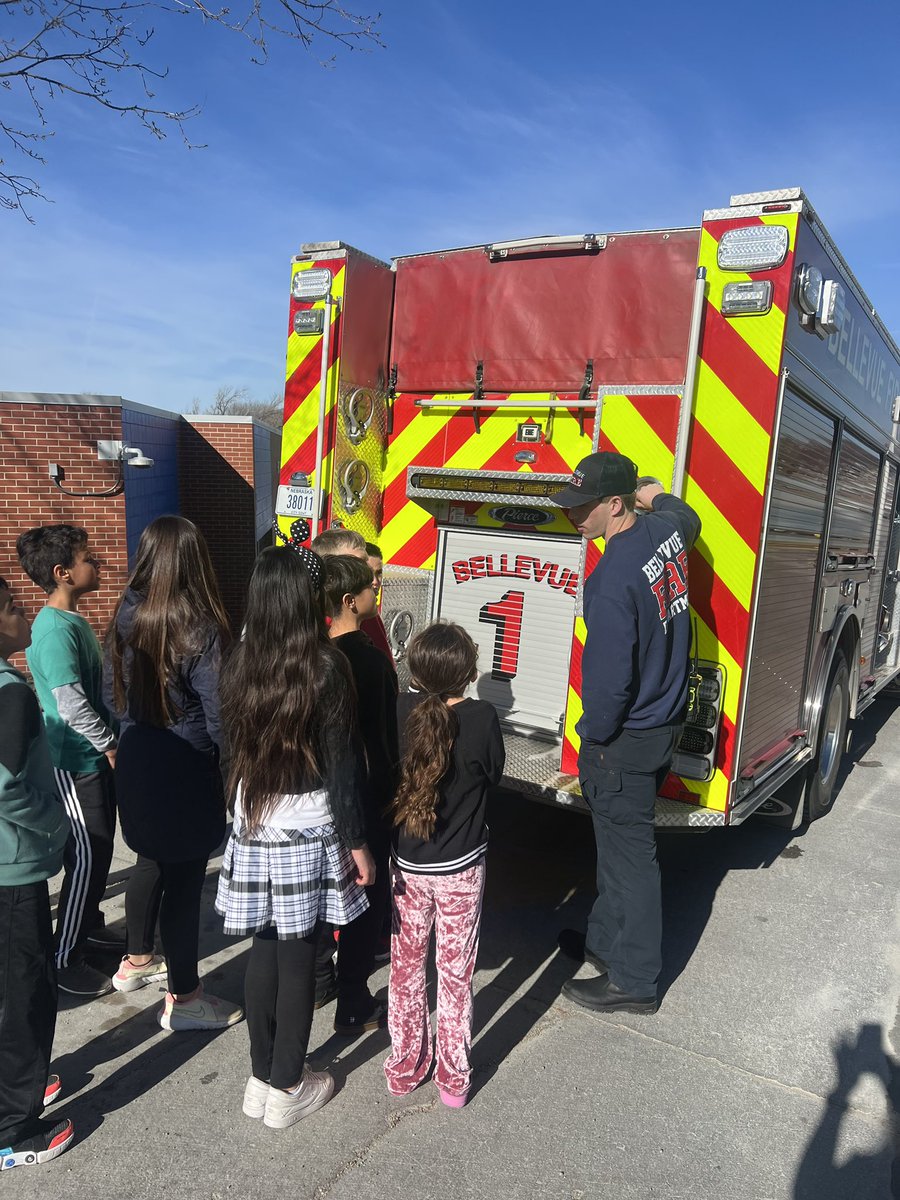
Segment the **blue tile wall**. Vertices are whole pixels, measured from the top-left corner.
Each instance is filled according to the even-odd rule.
[[[140,448],[146,456],[154,459],[154,467],[146,469],[125,466],[125,497],[126,531],[128,557],[131,564],[140,536],[147,524],[159,515],[179,513],[178,464],[178,431],[182,417],[174,412],[170,417],[133,410],[122,406],[122,433],[124,446]]]

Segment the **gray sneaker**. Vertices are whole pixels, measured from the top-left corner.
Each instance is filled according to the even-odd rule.
[[[281,1129],[287,1128],[325,1105],[334,1093],[334,1078],[327,1072],[316,1072],[307,1067],[304,1071],[299,1089],[293,1093],[270,1088],[263,1119],[265,1125],[270,1128]]]
[[[244,1015],[242,1008],[228,1001],[201,991],[197,997],[191,1001],[175,1002],[170,993],[156,1016],[161,1027],[168,1031],[213,1030],[223,1029],[240,1021]]]
[[[83,962],[79,962],[58,969],[57,976],[59,990],[72,995],[84,997],[97,997],[110,993],[114,988],[108,975]]]

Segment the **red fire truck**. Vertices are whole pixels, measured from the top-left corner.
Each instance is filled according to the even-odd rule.
[[[358,530],[385,554],[383,613],[403,680],[405,646],[414,630],[437,616],[463,623],[481,649],[476,693],[496,704],[505,733],[509,784],[539,798],[578,805],[576,722],[581,714],[582,583],[601,555],[601,546],[584,542],[551,500],[578,461],[593,449],[619,450],[686,499],[702,517],[703,532],[689,560],[694,658],[688,721],[657,808],[660,824],[736,824],[765,803],[798,821],[823,815],[832,804],[848,726],[900,670],[898,427],[900,416],[900,352],[801,190],[793,189],[733,196],[728,207],[706,211],[698,228],[529,238],[407,256],[384,263],[338,241],[305,245],[292,261],[279,519],[286,531],[295,515],[309,515],[316,529],[339,524]]]

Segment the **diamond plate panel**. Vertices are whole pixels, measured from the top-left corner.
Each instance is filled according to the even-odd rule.
[[[803,191],[798,187],[788,188],[731,195],[730,201],[731,207],[736,207],[752,205],[804,200],[805,198]]]
[[[406,648],[412,635],[430,622],[434,576],[432,571],[399,566],[384,565],[381,616],[387,631],[396,666],[400,690],[406,690],[409,684],[409,671],[406,656]]]
[[[376,388],[363,388],[341,382],[338,400],[338,416],[332,487],[332,519],[360,533],[368,542],[376,542],[381,526],[383,495],[383,467],[387,433],[386,393]],[[353,463],[363,463],[368,474],[368,483],[358,505],[355,494],[342,487],[342,480]],[[359,411],[359,405],[368,403],[367,397],[371,399],[371,419],[361,423],[354,413]]]

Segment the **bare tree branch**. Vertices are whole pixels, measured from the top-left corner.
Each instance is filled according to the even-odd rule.
[[[191,414],[202,414],[226,416],[250,416],[275,429],[281,429],[283,422],[283,397],[281,393],[273,393],[267,401],[260,401],[252,398],[248,388],[226,385],[217,389],[211,402],[204,408],[199,399],[195,398],[190,409]]]
[[[0,44],[0,90],[27,101],[33,125],[21,116],[14,121],[0,114],[0,141],[11,154],[44,164],[36,145],[54,135],[47,111],[51,102],[65,94],[135,120],[159,140],[174,127],[191,149],[184,124],[200,112],[199,104],[177,111],[156,103],[155,89],[168,78],[168,66],[152,61],[153,20],[193,19],[222,26],[248,43],[250,61],[262,66],[268,59],[271,38],[283,37],[297,42],[307,51],[323,42],[352,50],[381,47],[380,14],[361,15],[332,0],[239,0],[237,8],[211,7],[199,0],[113,0],[97,3],[86,0],[0,0],[0,9],[5,19]],[[0,207],[19,211],[33,221],[24,203],[43,197],[38,180],[19,174],[0,154]]]

